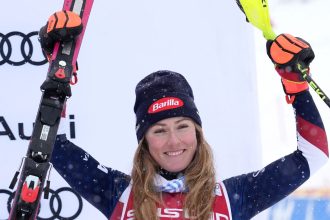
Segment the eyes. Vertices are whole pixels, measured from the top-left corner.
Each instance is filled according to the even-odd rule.
[[[155,128],[152,128],[152,133],[155,134],[161,134],[165,133],[169,131],[169,128],[165,126],[159,125],[155,125]],[[190,124],[186,123],[181,123],[177,125],[176,125],[174,129],[180,131],[184,131],[189,129],[187,128],[193,127]]]

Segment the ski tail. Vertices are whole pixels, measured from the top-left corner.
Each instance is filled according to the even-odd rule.
[[[93,3],[93,0],[64,0],[63,10],[66,10],[74,12],[80,16],[82,20],[83,25],[83,29],[81,34],[76,38],[75,43],[75,47],[74,54],[72,60],[72,65],[75,65],[77,60],[78,55],[81,45],[82,41],[89,17]],[[60,45],[59,41],[54,48],[53,54],[51,60],[57,59],[56,58]]]

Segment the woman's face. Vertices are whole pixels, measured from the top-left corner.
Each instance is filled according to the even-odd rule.
[[[183,170],[189,165],[192,160],[196,151],[197,145],[196,131],[194,123],[191,119],[183,117],[174,117],[172,118],[165,119],[156,123],[148,129],[145,136],[149,149],[149,151],[154,160],[158,163],[160,167],[170,172],[178,172]]]

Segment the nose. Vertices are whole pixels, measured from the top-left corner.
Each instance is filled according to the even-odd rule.
[[[179,137],[175,132],[176,131],[170,131],[169,134],[167,144],[170,146],[175,147],[179,144],[180,144],[181,141]]]

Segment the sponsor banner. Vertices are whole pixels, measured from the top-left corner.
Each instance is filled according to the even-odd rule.
[[[135,130],[135,117],[133,111],[135,86],[141,78],[152,72],[163,69],[168,69],[184,74],[194,90],[195,100],[201,116],[206,138],[213,148],[219,177],[224,178],[261,168],[261,151],[258,121],[256,78],[252,28],[244,23],[244,17],[234,2],[183,0],[156,1],[148,0],[141,1],[129,0],[127,1],[95,1],[78,59],[78,84],[72,87],[72,97],[68,100],[67,121],[63,121],[61,126],[73,142],[84,149],[103,165],[129,173],[132,165],[133,155],[137,145]],[[7,188],[27,149],[41,96],[40,86],[45,79],[48,67],[45,57],[40,48],[37,35],[38,31],[52,13],[62,8],[62,1],[49,1],[36,0],[28,1],[13,0],[2,2],[1,24],[0,31],[0,192],[0,219],[8,218],[8,210],[13,192]],[[103,215],[72,191],[55,170],[51,171],[51,198],[41,203],[40,217],[45,219],[104,219]],[[154,111],[181,104],[172,101],[156,105]]]
[[[316,190],[312,190],[298,191],[292,195],[275,205],[275,206],[271,207],[268,213],[269,215],[268,219],[271,220],[279,220],[277,219],[286,220],[326,220],[330,219],[330,189],[318,189]]]

